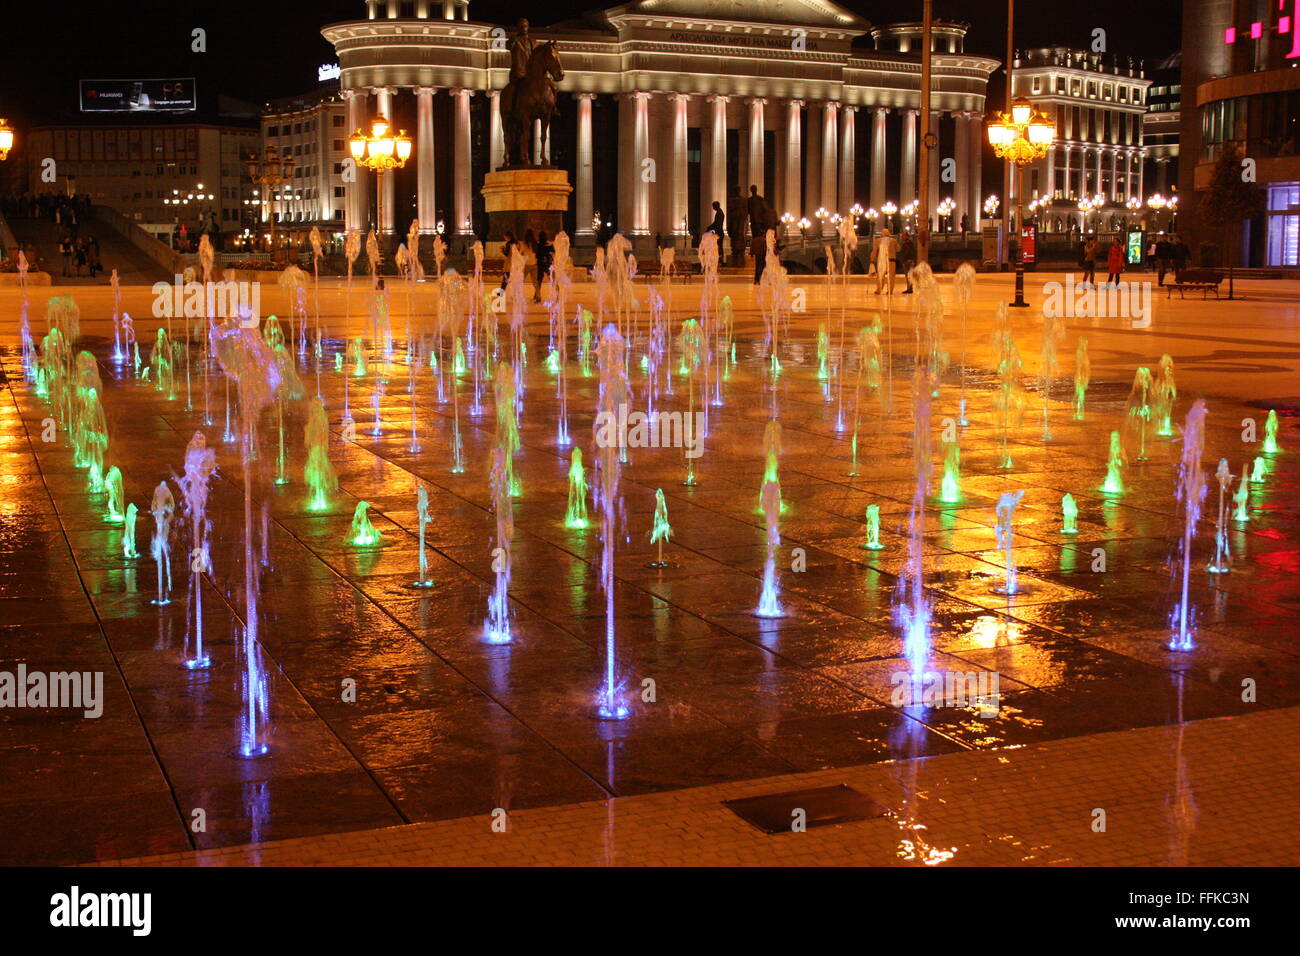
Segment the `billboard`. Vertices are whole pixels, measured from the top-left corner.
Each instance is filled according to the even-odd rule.
[[[194,78],[176,79],[128,80],[80,80],[80,111],[85,112],[180,112],[197,110]]]

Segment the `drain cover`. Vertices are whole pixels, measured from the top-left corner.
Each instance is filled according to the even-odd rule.
[[[724,801],[724,805],[750,824],[770,834],[792,832],[795,822],[801,819],[807,828],[865,820],[880,817],[886,813],[887,807],[846,785],[842,785],[764,795],[736,800]]]

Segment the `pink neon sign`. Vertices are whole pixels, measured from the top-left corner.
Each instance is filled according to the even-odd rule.
[[[1293,30],[1293,25],[1300,21],[1300,0],[1291,0],[1291,15],[1282,15],[1278,17],[1276,29],[1279,35],[1292,33],[1292,49],[1286,54],[1286,58],[1300,58],[1300,29]],[[1248,29],[1249,37],[1253,40],[1260,40],[1264,34],[1264,25],[1262,21],[1257,21],[1250,24]],[[1238,31],[1235,26],[1224,28],[1224,43],[1230,45],[1238,40]],[[1286,9],[1287,0],[1278,0],[1278,11]]]

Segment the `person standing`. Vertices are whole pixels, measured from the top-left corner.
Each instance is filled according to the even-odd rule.
[[[1095,238],[1089,237],[1081,245],[1079,264],[1082,274],[1081,285],[1085,284],[1090,287],[1095,284],[1095,265],[1097,250],[1097,243]]]
[[[503,263],[503,268],[500,288],[505,289],[508,280],[513,249],[517,243],[517,239],[512,231],[506,230],[503,235],[504,240],[502,249]]]
[[[891,234],[887,226],[881,230],[877,241],[873,246],[873,255],[875,259],[877,276],[876,294],[881,294],[882,288],[885,295],[892,295],[897,257],[899,253],[899,246],[897,241]]]
[[[731,256],[733,265],[742,265],[743,261],[747,215],[747,204],[738,187],[733,187],[731,195],[727,202],[726,217],[730,239]]]
[[[1107,254],[1108,266],[1108,286],[1116,286],[1124,269],[1124,248],[1119,239],[1115,238],[1110,246]]]
[[[1158,275],[1158,285],[1162,286],[1171,261],[1173,246],[1168,237],[1162,237],[1156,242],[1155,249],[1156,268]]]
[[[1176,276],[1182,272],[1187,268],[1190,258],[1190,248],[1184,241],[1181,236],[1175,236],[1171,249],[1171,253],[1172,265]]]
[[[70,270],[72,262],[73,247],[72,242],[69,236],[65,235],[60,243],[60,251],[63,261],[62,272],[62,276],[67,277],[71,275]]]

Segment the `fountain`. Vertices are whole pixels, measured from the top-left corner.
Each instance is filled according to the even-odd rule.
[[[959,503],[962,499],[960,483],[960,445],[956,438],[949,441],[942,442],[944,449],[944,471],[942,479],[939,500],[944,503]]]
[[[1026,492],[1022,491],[1007,492],[1000,495],[995,507],[996,521],[995,531],[997,547],[1004,552],[1004,582],[1000,587],[996,586],[992,588],[993,592],[1006,595],[1009,599],[1020,592],[1013,545],[1014,539],[1014,531],[1013,527],[1015,510]]]
[[[1226,458],[1221,458],[1215,474],[1219,489],[1215,536],[1215,554],[1207,569],[1210,573],[1229,573],[1232,565],[1232,557],[1227,534],[1227,490],[1231,483],[1232,478]]]
[[[575,530],[582,530],[589,527],[589,521],[586,501],[587,487],[583,466],[583,457],[581,448],[575,446],[571,451],[568,475],[568,504],[564,523],[566,527]]]
[[[1233,498],[1234,511],[1233,520],[1239,522],[1245,522],[1249,520],[1249,468],[1248,463],[1243,463],[1241,474],[1238,481],[1238,486]]]
[[[1077,521],[1078,509],[1076,502],[1072,494],[1066,493],[1061,499],[1062,523],[1061,533],[1073,535],[1078,533]]]
[[[151,544],[151,554],[156,564],[157,572],[157,597],[150,602],[161,607],[169,604],[172,584],[170,553],[170,538],[171,522],[175,509],[175,502],[169,487],[164,480],[157,486],[154,492],[151,505],[151,513],[154,519],[154,532]]]
[[[866,506],[865,513],[865,540],[863,547],[868,550],[883,550],[884,546],[879,540],[880,530],[880,507],[877,503]]]
[[[1050,441],[1052,437],[1049,417],[1051,390],[1053,382],[1058,372],[1058,344],[1065,336],[1064,320],[1058,315],[1044,315],[1040,356],[1040,387],[1043,403],[1043,422],[1042,441]]]
[[[207,518],[209,483],[217,467],[215,451],[207,447],[203,432],[196,431],[187,448],[184,463],[184,474],[178,481],[191,527],[191,539],[189,589],[189,605],[193,614],[187,645],[187,656],[184,666],[190,670],[207,668],[212,662],[205,650],[203,636],[202,593],[202,574],[211,571],[211,556],[208,538],[210,523]]]
[[[122,474],[117,466],[113,466],[108,469],[103,482],[106,495],[106,505],[107,509],[106,520],[112,523],[121,523],[124,519],[124,494]]]
[[[997,436],[1000,453],[998,467],[1004,469],[1013,468],[1013,461],[1009,452],[1009,442],[1011,429],[1019,424],[1026,400],[1021,377],[1023,367],[1019,352],[1014,340],[1010,314],[1006,310],[1005,304],[999,303],[997,315],[997,330],[995,334],[995,346],[999,354],[997,372],[1000,386],[994,394],[994,406],[996,414]]]
[[[407,587],[422,589],[432,588],[435,583],[428,575],[428,562],[426,550],[426,528],[430,520],[428,492],[426,486],[422,483],[417,486],[417,506],[419,549],[418,555],[419,565],[418,578]]]
[[[629,388],[626,367],[625,339],[613,324],[608,324],[602,331],[597,351],[597,361],[600,377],[597,414],[594,429],[598,452],[596,460],[597,476],[595,484],[601,516],[602,557],[601,562],[601,583],[605,598],[605,652],[603,684],[597,695],[595,714],[600,719],[618,720],[628,717],[631,711],[622,699],[622,687],[617,674],[617,652],[615,622],[615,594],[614,551],[620,502],[620,441],[601,441],[601,421],[616,421],[620,407],[627,407]]]
[[[932,432],[930,418],[932,386],[926,363],[917,362],[913,383],[913,456],[915,483],[909,518],[908,552],[896,587],[895,619],[903,634],[904,652],[914,675],[920,675],[928,658],[930,641],[929,630],[932,612],[924,584],[924,560],[925,506],[932,469]]]
[[[1091,372],[1087,337],[1080,336],[1076,350],[1076,360],[1074,380],[1074,420],[1083,421],[1085,417],[1085,404],[1086,394],[1090,381]]]
[[[650,537],[651,543],[658,544],[658,552],[657,559],[649,564],[649,567],[658,568],[669,567],[671,563],[665,560],[663,556],[663,543],[671,538],[672,532],[668,519],[666,501],[662,489],[656,489],[656,502],[652,529]]]
[[[688,380],[688,413],[683,422],[683,432],[693,427],[695,419],[694,409],[696,382],[700,375],[702,363],[707,363],[706,345],[703,333],[698,323],[693,318],[683,322],[680,338],[680,344],[685,374]],[[689,442],[683,442],[686,473],[682,485],[693,486],[697,483],[694,467],[694,458],[690,454]],[[701,434],[699,449],[702,453],[703,438]],[[701,393],[701,402],[707,397]]]
[[[1147,431],[1153,416],[1151,401],[1152,377],[1148,367],[1138,367],[1127,404],[1123,433],[1126,457],[1131,460],[1142,461],[1146,460]]]
[[[508,596],[514,523],[510,479],[510,452],[500,443],[493,449],[490,478],[497,529],[496,546],[493,550],[492,568],[495,574],[495,584],[488,601],[488,614],[484,624],[484,638],[490,644],[506,644],[512,641]]]
[[[138,509],[134,503],[129,503],[126,509],[122,540],[123,557],[127,559],[135,559],[139,557],[136,547],[136,529]]]
[[[1111,431],[1106,477],[1100,490],[1107,494],[1122,494],[1124,490],[1122,471],[1125,460],[1120,431]]]
[[[1177,395],[1172,356],[1164,353],[1159,360],[1152,388],[1152,416],[1156,424],[1156,436],[1169,437],[1175,434],[1172,423],[1173,405]]]
[[[304,481],[310,491],[305,509],[310,512],[323,512],[330,508],[330,495],[338,489],[337,475],[328,455],[329,429],[327,415],[321,398],[317,396],[309,401],[304,433],[304,443],[306,450],[306,460],[304,466]]]
[[[1173,651],[1188,651],[1192,649],[1196,626],[1195,613],[1190,605],[1189,588],[1192,540],[1200,515],[1201,505],[1207,489],[1205,477],[1201,464],[1204,442],[1204,432],[1207,409],[1203,399],[1197,399],[1187,414],[1183,430],[1183,450],[1180,462],[1176,495],[1184,504],[1185,517],[1181,548],[1181,599],[1176,605],[1171,615],[1171,637],[1168,648]]]
[[[764,565],[762,585],[759,603],[754,613],[762,618],[776,618],[784,615],[779,602],[775,574],[776,550],[780,543],[779,520],[782,504],[781,492],[779,482],[775,480],[765,480],[761,494],[761,503],[766,522],[766,555]]]
[[[347,536],[347,542],[358,547],[369,547],[382,543],[382,536],[373,525],[368,515],[369,503],[361,499],[356,505]]]
[[[763,442],[765,457],[765,465],[763,477],[763,487],[769,482],[779,482],[779,458],[782,452],[781,427],[779,420],[771,419],[764,425]],[[762,488],[759,499],[755,509],[756,513],[761,514],[765,513]]]
[[[1261,457],[1257,456],[1254,460],[1252,469],[1250,473],[1250,482],[1254,484],[1261,484],[1265,482],[1267,477],[1267,466],[1265,460]]]
[[[1262,449],[1263,454],[1270,455],[1280,454],[1281,450],[1278,440],[1279,420],[1275,410],[1269,410],[1265,425],[1265,437]]]
[[[493,384],[496,416],[496,446],[503,450],[505,472],[511,495],[518,498],[522,490],[513,467],[513,457],[520,448],[517,417],[516,394],[515,390],[517,379],[510,362],[501,362],[497,364],[496,376]]]
[[[865,377],[867,386],[875,390],[879,398],[881,381],[881,352],[879,339],[880,325],[880,318],[877,313],[871,325],[865,326],[858,333],[859,366],[855,390],[853,431],[851,441],[852,464],[849,476],[858,476],[858,444],[862,391]]]

